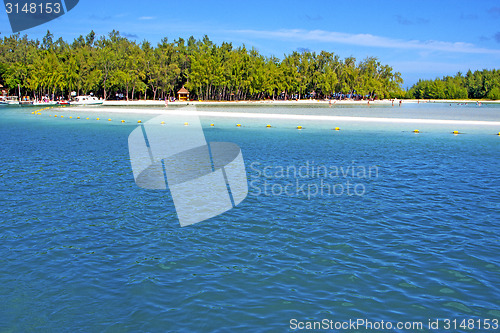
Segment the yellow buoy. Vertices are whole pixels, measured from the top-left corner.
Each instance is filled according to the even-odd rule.
[[[57,117],[57,115],[54,115],[54,117]]]
[[[108,119],[108,121],[111,121],[111,119]]]
[[[36,112],[31,112],[31,114],[34,114]]]
[[[212,123],[212,124],[209,125],[212,126],[212,127],[216,125]]]
[[[80,119],[80,116],[78,116],[77,119]]]
[[[162,121],[161,124],[165,124],[165,121]]]
[[[272,126],[269,124],[266,125],[267,128],[271,128]]]
[[[62,115],[59,117],[64,118],[64,116]]]
[[[187,126],[190,124],[187,122],[185,122],[184,125]]]
[[[499,135],[500,137],[500,133],[499,131],[497,135]]]
[[[241,127],[241,124],[236,124],[236,127]]]
[[[68,117],[71,119],[72,119],[72,116]]]
[[[412,132],[417,133],[419,133],[419,131],[420,130],[416,129]]]
[[[96,120],[100,120],[100,118],[96,118]]]
[[[303,127],[301,126],[297,126],[297,129],[301,130]]]
[[[454,132],[453,130],[453,134],[455,134],[455,135],[460,133],[458,132],[460,131],[455,130]]]
[[[138,123],[141,123],[143,121],[139,120],[138,119]]]
[[[125,120],[121,120],[121,123],[125,123]]]
[[[87,120],[89,120],[88,116],[86,119]]]
[[[335,127],[335,131],[339,131],[341,129],[339,127]]]

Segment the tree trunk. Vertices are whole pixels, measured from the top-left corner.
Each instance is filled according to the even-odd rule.
[[[104,79],[103,85],[104,95],[104,100],[108,99],[107,98],[106,86],[107,78],[107,73]]]

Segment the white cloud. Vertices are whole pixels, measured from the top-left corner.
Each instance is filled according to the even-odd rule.
[[[482,48],[470,43],[460,42],[451,42],[431,40],[426,41],[397,39],[367,34],[356,34],[318,30],[283,29],[274,31],[252,30],[234,30],[230,32],[234,33],[243,34],[248,37],[251,36],[259,38],[299,40],[304,41],[326,42],[371,47],[402,49],[406,49],[462,53],[485,54],[495,54],[500,55],[500,49],[492,49]]]
[[[149,16],[142,16],[138,18],[140,19],[138,20],[151,20],[155,19],[155,17]]]
[[[424,72],[445,73],[455,73],[471,67],[471,64],[467,63],[461,63],[439,62],[413,60],[411,61],[395,61],[391,62],[391,66],[401,72],[408,73],[420,73]]]

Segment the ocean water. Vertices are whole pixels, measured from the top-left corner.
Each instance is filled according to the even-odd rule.
[[[461,135],[451,135],[456,125],[342,123],[340,132],[330,130],[337,124],[274,120],[271,128],[264,128],[268,120],[248,119],[238,129],[233,118],[202,119],[207,140],[234,142],[241,147],[247,171],[249,195],[239,206],[221,215],[181,229],[169,191],[142,190],[134,184],[126,142],[138,119],[145,121],[154,116],[106,113],[106,107],[92,112],[49,110],[33,116],[30,109],[0,108],[0,332],[48,331],[79,332],[279,332],[294,331],[292,323],[327,320],[343,322],[362,318],[372,322],[423,322],[422,329],[388,329],[395,332],[444,332],[446,320],[474,320],[474,329],[455,328],[452,332],[483,332],[486,319],[492,325],[500,319],[500,137],[496,126],[463,126]],[[403,107],[398,111],[388,108],[335,108],[332,112],[370,116],[366,113],[396,117],[400,111],[417,118],[500,120],[500,107],[491,105],[484,109],[421,105]],[[294,114],[326,114],[328,109],[290,108]],[[249,109],[261,113],[277,113],[275,107]],[[439,320],[439,329],[429,329],[428,320]],[[345,331],[372,331],[363,326]],[[248,110],[230,107],[222,110],[227,112]],[[57,113],[65,118],[48,117]],[[410,132],[419,127],[421,134]]]

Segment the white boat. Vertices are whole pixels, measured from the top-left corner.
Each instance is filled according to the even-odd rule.
[[[19,104],[22,106],[31,106],[42,107],[55,105],[58,103],[54,101],[45,100],[45,101],[34,100],[36,101],[21,101]]]
[[[17,96],[5,96],[0,99],[0,101],[2,104],[4,103],[8,105],[19,105],[19,101]]]
[[[75,100],[70,102],[70,105],[101,105],[103,104],[103,100],[99,100],[97,97],[93,96],[78,96],[73,99]]]
[[[34,101],[33,104],[33,106],[48,106],[55,105],[58,103],[55,101]]]

